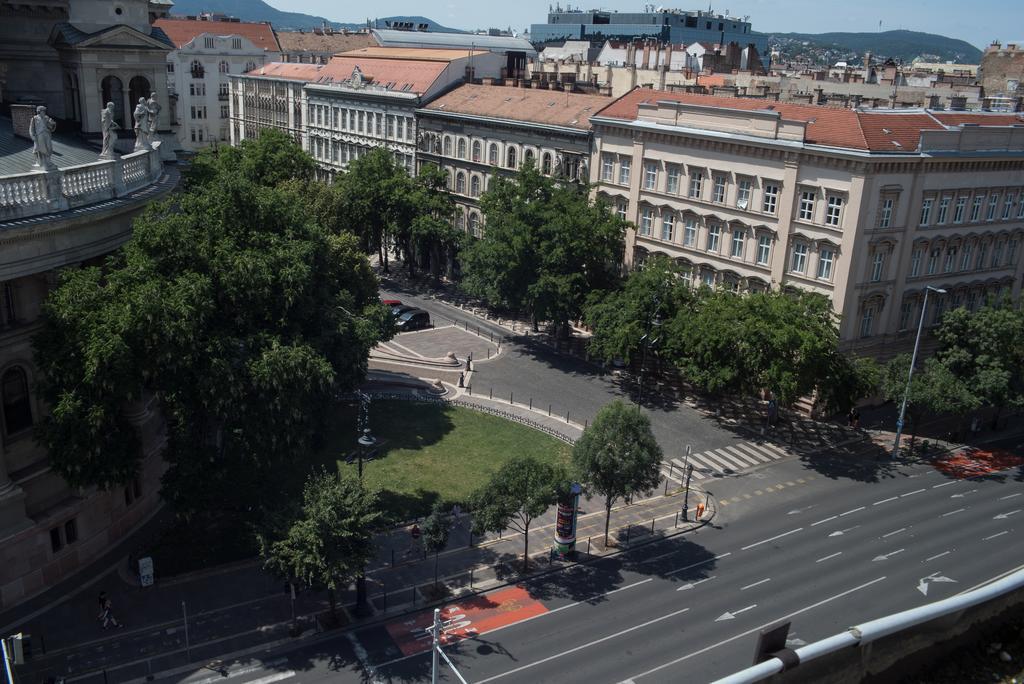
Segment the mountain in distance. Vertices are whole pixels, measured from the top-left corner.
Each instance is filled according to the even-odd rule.
[[[326,25],[337,30],[343,29],[354,30],[366,27],[365,21],[351,23],[331,21],[323,17],[303,13],[278,10],[262,0],[175,0],[172,10],[172,15],[197,15],[203,13],[223,14],[249,22],[270,22],[276,30],[309,30]],[[397,16],[378,19],[380,26],[385,26],[384,22],[410,22],[415,25],[427,24],[430,31],[451,32],[462,32],[457,29],[447,28],[425,17],[417,16]]]
[[[870,52],[879,59],[890,58],[909,63],[916,58],[931,62],[950,62],[966,64],[979,64],[982,54],[981,50],[965,41],[935,34],[904,30],[893,30],[881,32],[835,32],[816,34],[792,33],[769,33],[769,45],[780,50],[786,59],[810,58],[815,62],[844,60],[860,64],[864,52]]]

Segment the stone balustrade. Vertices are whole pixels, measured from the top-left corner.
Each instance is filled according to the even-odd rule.
[[[0,221],[25,218],[68,210],[124,196],[159,179],[163,168],[158,141],[152,150],[143,150],[127,154],[118,159],[96,161],[92,163],[47,171],[36,169],[20,174],[0,176]]]

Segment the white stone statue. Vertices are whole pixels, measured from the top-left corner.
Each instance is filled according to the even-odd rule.
[[[152,91],[150,98],[147,102],[149,121],[149,143],[152,144],[156,137],[159,115],[162,108],[157,99],[157,93]]]
[[[114,108],[114,102],[108,102],[101,113],[102,149],[99,155],[100,159],[116,159],[117,155],[114,150],[114,146],[116,139],[116,132],[120,127],[115,119]]]
[[[134,118],[134,129],[136,136],[135,151],[152,149],[149,143],[149,132],[150,128],[149,119],[149,111],[145,97],[140,97],[133,114]]]
[[[36,160],[33,167],[47,170],[51,170],[55,168],[51,160],[52,152],[52,133],[55,129],[56,123],[53,119],[47,116],[45,106],[37,106],[36,114],[30,121],[29,133],[33,143],[33,150]]]

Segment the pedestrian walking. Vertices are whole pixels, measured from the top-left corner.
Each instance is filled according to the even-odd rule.
[[[847,415],[848,426],[853,428],[854,424],[855,409],[851,407]]]
[[[111,626],[118,628],[123,627],[123,623],[118,622],[113,615],[112,610],[112,604],[109,598],[107,598],[105,592],[101,592],[100,597],[100,610],[98,618],[100,620],[102,629],[106,630]]]
[[[852,427],[859,428],[860,415],[859,411],[854,407],[851,414],[852,420]]]

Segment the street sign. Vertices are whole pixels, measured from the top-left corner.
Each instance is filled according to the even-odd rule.
[[[152,558],[147,556],[139,559],[138,564],[138,569],[141,586],[146,587],[152,586],[154,583],[154,567]]]

